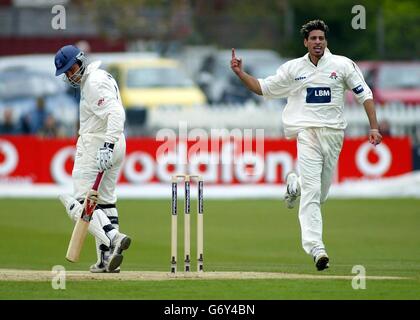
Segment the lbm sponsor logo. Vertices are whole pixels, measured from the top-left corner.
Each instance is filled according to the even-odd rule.
[[[331,102],[331,89],[328,87],[318,87],[314,88],[307,88],[306,102],[309,103],[327,103]]]

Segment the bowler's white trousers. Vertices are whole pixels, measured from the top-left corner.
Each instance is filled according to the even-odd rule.
[[[301,191],[301,196],[299,210],[299,219],[301,228],[302,246],[306,253],[313,255],[320,250],[326,250],[322,238],[322,218],[320,205],[326,201],[335,170],[338,158],[342,148],[344,134],[343,130],[328,128],[308,128],[298,133],[297,141],[298,161],[298,167],[300,175]]]

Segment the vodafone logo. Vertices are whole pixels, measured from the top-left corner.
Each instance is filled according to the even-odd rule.
[[[225,185],[243,183],[256,184],[277,184],[284,183],[286,174],[296,168],[296,147],[294,142],[270,138],[264,140],[263,148],[259,148],[256,138],[248,145],[246,139],[236,140],[232,138],[208,139],[192,141],[176,140],[172,143],[158,143],[149,139],[135,138],[127,139],[128,151],[121,169],[121,183],[130,185],[156,183],[166,183],[174,173],[183,172],[202,175],[206,183]],[[0,136],[0,184],[15,183],[52,183],[72,186],[72,172],[76,151],[74,140],[49,143],[45,140],[34,137],[14,137],[10,140],[5,136]],[[347,139],[338,163],[337,182],[364,178],[378,178],[395,176],[412,171],[411,141],[407,138],[388,139],[375,147],[363,139]],[[97,167],[92,166],[92,171]]]
[[[132,152],[127,158],[124,165],[123,171],[128,181],[135,183],[144,183],[152,179],[154,175],[155,169],[155,162],[153,158],[149,154],[142,152]],[[140,166],[140,170],[137,170],[137,166]]]
[[[166,182],[170,181],[172,175],[177,172],[188,172],[191,174],[203,176],[204,180],[210,183],[232,183],[236,181],[242,183],[254,183],[265,180],[271,182],[275,182],[278,178],[280,171],[283,179],[286,173],[292,169],[294,161],[292,155],[286,152],[269,152],[265,156],[255,152],[236,150],[234,143],[227,142],[223,144],[218,152],[209,152],[203,151],[199,153],[191,153],[186,144],[182,143],[176,143],[173,151],[157,153],[156,158],[147,153],[138,151],[127,154],[123,169],[124,175],[129,182],[136,183],[145,183],[155,180],[162,182]],[[186,157],[189,153],[188,162]]]
[[[265,164],[262,156],[255,153],[250,152],[246,152],[238,159],[238,163],[234,166],[236,178],[241,182],[249,182],[247,183],[257,182],[263,178]]]
[[[3,140],[0,139],[0,176],[5,176],[11,174],[16,168],[18,164],[19,158],[18,153],[14,145],[7,141]]]
[[[376,147],[368,142],[364,142],[358,149],[355,156],[356,163],[357,167],[363,175],[371,177],[377,177],[385,175],[389,169],[392,163],[392,154],[389,148],[383,143],[376,146]],[[369,160],[369,154],[372,152],[376,154],[377,161],[373,163]]]
[[[202,175],[205,180],[210,183],[256,183],[262,181],[274,183],[279,179],[284,181],[286,175],[294,166],[294,160],[291,154],[283,151],[269,152],[264,155],[256,152],[237,150],[234,143],[223,143],[219,152],[202,152],[190,155],[188,161],[186,159],[189,149],[185,143],[176,143],[175,151],[156,155],[156,158],[147,152],[135,151],[127,154],[122,168],[122,172],[126,180],[130,183],[137,184],[148,183],[152,181],[166,182],[170,181],[172,175],[177,172],[189,172],[193,174]],[[53,181],[60,184],[72,184],[72,175],[65,165],[74,160],[76,149],[72,145],[58,150],[52,159],[50,167],[50,171]]]

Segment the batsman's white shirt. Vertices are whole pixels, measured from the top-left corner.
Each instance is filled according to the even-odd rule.
[[[372,99],[372,92],[366,83],[360,70],[354,62],[344,56],[334,55],[327,48],[316,66],[309,60],[309,54],[297,59],[291,60],[280,66],[275,75],[262,79],[258,79],[264,98],[281,98],[288,97],[288,101],[282,115],[283,123],[286,137],[292,138],[296,136],[301,129],[312,127],[327,127],[335,129],[345,129],[347,124],[343,116],[344,102],[344,94],[346,89],[352,90],[358,102],[362,104],[367,99]]]
[[[326,201],[338,158],[341,151],[345,129],[347,124],[343,116],[344,108],[344,94],[346,89],[351,89],[359,103],[363,103],[367,99],[372,99],[372,92],[365,82],[361,72],[354,62],[345,57],[331,54],[327,48],[316,66],[309,60],[309,54],[297,59],[287,62],[280,67],[275,75],[262,79],[258,79],[262,90],[263,96],[269,98],[279,98],[288,97],[288,101],[282,115],[283,123],[286,137],[290,138],[297,137],[298,161],[298,168],[300,176],[301,194],[299,209],[299,218],[301,229],[302,246],[307,253],[315,256],[325,248],[322,238],[322,218],[320,204]]]
[[[79,137],[77,142],[75,162],[72,174],[76,199],[83,199],[92,186],[98,172],[96,157],[98,149],[103,146],[104,142],[114,143],[113,162],[113,167],[105,172],[99,188],[99,203],[112,204],[116,202],[117,198],[115,192],[116,185],[125,153],[126,145],[124,133],[125,112],[122,105],[118,87],[112,76],[104,70],[99,69],[101,62],[97,61],[88,65],[83,75],[81,82],[80,121]]]
[[[80,114],[80,124],[79,135],[92,134],[103,137],[106,142],[115,143],[119,140],[124,129],[125,115],[124,109],[122,105],[118,87],[112,76],[107,72],[99,68],[101,62],[97,61],[88,65],[82,78],[81,87]]]

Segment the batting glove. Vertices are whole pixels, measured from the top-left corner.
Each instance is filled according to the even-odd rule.
[[[103,147],[99,148],[97,154],[97,159],[96,157],[98,169],[101,171],[104,171],[111,168],[113,164],[112,157],[113,159],[113,154],[114,144],[105,142]]]

